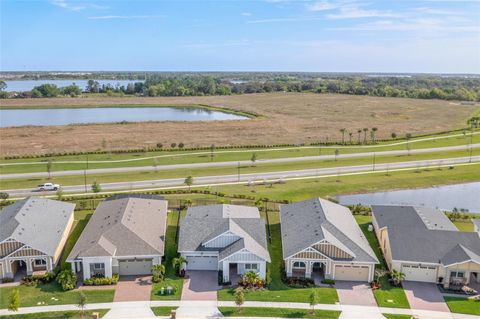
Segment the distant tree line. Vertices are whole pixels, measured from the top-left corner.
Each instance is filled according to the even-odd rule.
[[[214,74],[197,74],[153,73],[146,76],[146,81],[131,83],[124,85],[100,84],[97,80],[90,79],[84,93],[76,84],[65,87],[59,88],[52,84],[46,84],[35,87],[32,91],[19,93],[14,97],[39,97],[76,96],[85,93],[98,93],[146,96],[189,96],[222,95],[276,92],[302,92],[344,94],[386,97],[393,97],[471,101],[480,101],[480,78],[471,76],[423,76],[419,75],[405,76],[384,76],[333,74],[317,76],[313,73],[277,74],[260,73],[244,74],[237,76],[228,73]],[[0,91],[5,91],[5,85],[0,85]],[[7,97],[7,93],[3,92],[3,97]]]

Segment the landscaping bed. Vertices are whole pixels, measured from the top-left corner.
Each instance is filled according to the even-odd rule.
[[[47,312],[35,313],[25,314],[21,314],[2,316],[2,318],[7,319],[66,319],[75,319],[88,318],[92,318],[93,313],[99,313],[101,319],[110,309],[100,309],[98,310],[85,311],[84,317],[81,316],[79,311],[69,311]]]
[[[235,307],[219,307],[220,312],[226,317],[270,317],[293,318],[309,318],[334,319],[339,318],[341,312],[339,311],[316,310],[312,312],[311,310],[307,309],[274,308],[248,307],[242,307],[239,309]]]

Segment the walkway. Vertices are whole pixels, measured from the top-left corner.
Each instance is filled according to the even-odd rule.
[[[432,283],[424,283],[420,282],[404,281],[402,284],[407,298],[409,303],[411,307],[416,309],[446,312],[450,311],[447,305],[444,300],[443,296],[436,284]]]
[[[152,286],[151,276],[122,276],[118,282],[115,289],[114,302],[133,301],[141,301],[150,300],[150,297]]]
[[[322,310],[333,310],[351,313],[358,312],[357,318],[368,318],[368,314],[383,313],[413,315],[418,315],[420,319],[429,319],[433,318],[438,319],[477,319],[480,317],[472,315],[455,314],[444,312],[421,310],[359,306],[319,304],[315,309]],[[126,313],[128,309],[135,309],[139,312],[141,307],[146,308],[164,306],[173,307],[186,306],[189,304],[199,307],[212,305],[213,301],[144,301],[140,302],[118,302],[106,303],[88,304],[86,310],[105,309],[111,309],[118,313],[123,307],[122,316]],[[290,308],[305,309],[310,309],[310,305],[306,303],[270,302],[262,302],[246,301],[244,307]],[[20,308],[16,314],[35,313],[51,311],[61,311],[78,310],[77,305],[58,305],[54,306],[50,306],[30,307]],[[235,307],[235,303],[231,301],[225,301],[221,302],[217,302],[217,306]],[[6,309],[0,309],[0,316],[13,314]],[[137,316],[132,318],[139,318]]]

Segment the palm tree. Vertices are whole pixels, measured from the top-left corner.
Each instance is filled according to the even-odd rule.
[[[172,261],[172,265],[176,272],[178,274],[182,268],[184,264],[186,264],[189,262],[182,256],[181,256],[174,258]]]
[[[361,138],[362,129],[358,129],[357,131],[358,137],[358,144],[360,144]]]
[[[392,280],[395,286],[396,284],[396,286],[400,285],[401,281],[405,279],[405,274],[396,270],[392,270],[392,272],[390,274]]]
[[[342,144],[345,144],[344,141],[346,130],[345,128],[341,128],[340,131],[342,134]]]
[[[368,128],[363,128],[364,136],[364,142],[363,140],[364,144],[366,144],[367,140],[367,136]]]
[[[375,135],[378,130],[378,129],[377,127],[373,127],[371,130],[372,134],[372,142],[375,143],[376,141]]]
[[[352,144],[352,140],[353,134],[352,132],[349,132],[349,143]]]
[[[253,271],[248,271],[250,272],[245,273],[242,278],[242,281],[245,287],[250,288],[255,287],[259,281],[261,281],[259,274]]]
[[[165,266],[162,264],[155,264],[157,265],[153,265],[151,269],[152,271],[153,278],[152,279],[153,282],[159,282],[163,281],[165,273]]]

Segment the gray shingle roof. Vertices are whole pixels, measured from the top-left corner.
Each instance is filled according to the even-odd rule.
[[[50,256],[54,256],[69,221],[74,212],[75,204],[68,203],[44,198],[32,197],[18,201],[4,208],[0,213],[0,242],[9,238],[13,239],[40,251]]]
[[[102,202],[98,206],[71,252],[67,260],[71,261],[75,259],[83,257],[106,256],[133,256],[158,255],[163,256],[167,214],[167,201],[155,199],[151,199],[132,197],[126,197]]]
[[[379,263],[366,238],[348,208],[320,198],[308,200],[291,204],[282,205],[280,209],[283,257],[287,258],[323,240],[326,240],[339,248],[354,256],[353,261]]]
[[[182,252],[189,251],[219,251],[219,258],[220,260],[244,248],[270,263],[270,257],[268,252],[266,236],[265,221],[261,218],[257,208],[253,207],[234,205],[209,205],[189,208],[185,217],[180,220],[179,243],[178,250]],[[223,249],[205,247],[204,243],[228,231],[242,238]]]
[[[476,233],[460,232],[456,228],[441,211],[435,210],[429,210],[428,216],[424,213],[426,208],[417,208],[410,206],[391,206],[373,205],[372,212],[380,228],[387,227],[392,257],[395,260],[431,263],[440,263],[448,265],[465,261],[466,256],[476,258],[476,255],[480,255],[480,236]]]

